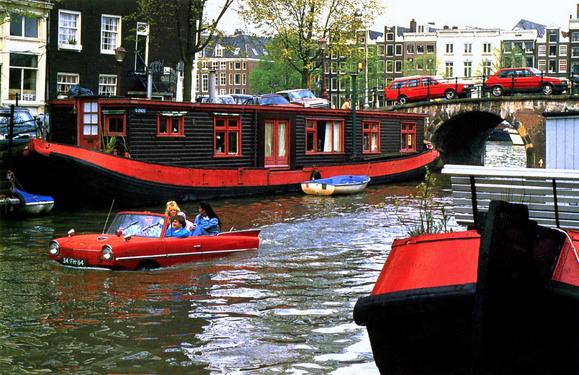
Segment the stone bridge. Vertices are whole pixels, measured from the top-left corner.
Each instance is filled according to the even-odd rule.
[[[579,110],[579,96],[532,96],[518,96],[494,98],[465,99],[449,101],[435,101],[410,104],[394,107],[391,111],[421,114],[427,115],[425,127],[426,139],[430,139],[439,152],[444,163],[481,165],[484,157],[484,146],[490,132],[498,125],[505,121],[514,127],[522,137],[527,151],[527,167],[543,167],[545,160],[545,118],[542,114],[546,112],[554,112],[575,111]]]

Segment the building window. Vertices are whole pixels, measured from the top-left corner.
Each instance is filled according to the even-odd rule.
[[[401,125],[401,152],[412,152],[416,151],[416,123],[404,123],[404,121]]]
[[[374,121],[363,121],[362,125],[363,129],[363,153],[380,153],[380,122]]]
[[[236,85],[240,85],[241,83],[241,74],[237,73],[234,76],[234,84]]]
[[[579,58],[579,47],[572,47],[571,50],[571,57],[577,58],[578,56]]]
[[[235,61],[234,66],[235,64],[235,70],[241,70],[241,62],[239,61]]]
[[[556,56],[557,54],[557,46],[549,46],[549,56]]]
[[[220,86],[226,86],[227,82],[227,80],[226,73],[220,73],[219,78],[220,76]]]
[[[247,65],[245,61],[243,61],[242,64],[242,70],[247,70]]]
[[[391,60],[387,60],[386,63],[386,73],[392,73],[393,71],[393,61]]]
[[[223,57],[223,50],[224,50],[222,46],[218,44],[215,48],[215,57]]]
[[[414,52],[414,45],[410,44],[408,44],[406,49],[407,54],[413,54]]]
[[[384,60],[378,60],[377,63],[377,73],[384,73],[384,69],[385,65],[384,64]]]
[[[398,56],[402,56],[403,46],[401,44],[397,44],[396,46],[395,44],[395,55]]]
[[[567,56],[567,53],[568,49],[567,45],[560,45],[559,50],[559,55],[562,56]]]
[[[472,43],[465,43],[464,46],[464,53],[468,53],[468,54],[472,53]]]
[[[157,118],[157,136],[162,137],[170,137],[185,136],[185,118],[183,112],[159,112]]]
[[[427,53],[434,53],[434,46],[432,45],[427,45],[426,47]]]
[[[394,46],[392,45],[387,45],[386,48],[386,56],[390,57],[394,55]]]
[[[464,62],[464,77],[469,78],[472,76],[472,62]]]
[[[117,75],[99,75],[99,80],[98,95],[105,96],[117,96]]]
[[[538,60],[538,69],[541,71],[545,71],[546,69],[546,60],[542,59]]]
[[[317,120],[306,120],[306,154],[317,153],[337,153],[343,151],[343,130],[344,124],[343,120],[315,119]]]
[[[104,135],[109,136],[126,136],[126,114],[103,114],[104,126]]]
[[[387,39],[385,40],[390,41],[394,41],[394,33],[387,33],[386,36]]]
[[[529,53],[533,52],[534,48],[534,43],[531,41],[526,41],[528,42],[524,42],[524,51]]]
[[[15,36],[31,38],[38,38],[38,17],[30,17],[22,15],[16,14],[10,14],[10,35]]]
[[[38,64],[38,56],[29,54],[10,53],[9,86],[9,100],[15,100],[17,94],[20,95],[20,99],[23,101],[32,101],[36,100],[36,84]]]
[[[57,95],[67,95],[70,89],[74,86],[79,84],[79,74],[71,73],[62,73],[58,72],[57,75]]]
[[[246,85],[247,83],[247,77],[246,73],[243,73],[242,76],[242,85]]]
[[[98,136],[98,102],[84,102],[83,105],[83,136]]]
[[[488,60],[484,60],[486,61],[483,61],[483,75],[487,77],[491,75],[492,69],[492,62]]]
[[[557,32],[553,32],[549,33],[549,43],[556,43],[557,41],[557,34],[558,36]]]
[[[546,45],[539,45],[538,48],[538,55],[541,56],[545,56],[546,54]]]
[[[416,50],[417,54],[424,54],[424,45],[417,45],[417,49]]]
[[[402,71],[402,61],[400,60],[396,60],[395,63],[395,73],[401,73]]]
[[[378,56],[384,56],[385,54],[385,46],[383,44],[379,44],[378,46],[378,50],[377,52]],[[390,45],[389,47],[391,47]]]
[[[114,54],[115,49],[120,46],[121,34],[121,16],[103,15],[101,17],[101,53]]]
[[[215,156],[240,156],[241,140],[241,119],[238,117],[231,117],[215,117],[214,122],[214,150]]]
[[[201,77],[201,92],[208,92],[208,85],[209,81],[208,74],[202,74]]]
[[[559,73],[566,73],[567,71],[567,60],[565,59],[559,59]]]
[[[220,63],[220,70],[225,71],[227,66],[227,63],[223,61],[221,62]]]
[[[446,44],[445,47],[445,52],[448,54],[452,54],[453,52],[453,44]]]
[[[575,31],[571,32],[571,42],[579,42],[579,32]]]
[[[548,72],[551,73],[556,73],[556,60],[554,59],[550,59],[548,62]]]
[[[59,10],[58,44],[59,48],[80,49],[81,47],[81,13],[67,10]]]
[[[452,77],[454,76],[453,65],[454,65],[453,62],[446,62],[445,65],[445,76],[448,77]]]
[[[492,48],[491,43],[483,43],[483,53],[490,53],[492,52]]]

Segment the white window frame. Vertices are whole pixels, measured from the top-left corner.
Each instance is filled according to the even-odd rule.
[[[13,13],[11,13],[9,22],[7,22],[9,25],[9,35],[14,38],[14,37],[19,38],[24,38],[30,40],[37,40],[40,38],[40,34],[41,28],[39,24],[39,18],[34,15],[28,15]],[[26,18],[30,19],[34,19],[36,22],[36,32],[37,36],[35,37],[26,36]],[[20,17],[21,20],[20,35],[12,35],[11,30],[12,26],[11,23],[15,17]]]
[[[62,94],[67,95],[68,91],[74,86],[79,84],[80,80],[80,75],[77,73],[57,72],[57,88],[56,86],[57,95]],[[59,89],[61,85],[67,89],[61,90]]]
[[[538,46],[538,56],[546,56],[546,45],[544,44],[542,44]]]
[[[115,55],[115,49],[121,46],[122,28],[122,17],[117,15],[103,14],[101,15],[100,32],[100,50],[101,54],[106,54]],[[117,19],[117,31],[105,30],[104,25],[105,18],[113,19]],[[115,34],[114,39],[115,43],[114,48],[105,48],[104,44],[105,40],[105,33]]]
[[[567,71],[567,60],[565,59],[559,59],[558,61],[558,65],[559,73],[566,73]]]
[[[110,74],[99,74],[98,95],[101,96],[117,96],[118,76]],[[102,82],[108,79],[114,79],[114,83],[108,82]],[[112,92],[111,90],[112,87]]]
[[[19,83],[18,94],[20,94],[20,101],[36,101],[38,94],[39,73],[38,62],[41,57],[35,54],[22,53],[14,51],[14,52],[9,53],[9,72],[12,77],[12,71],[15,70],[19,72],[20,76],[18,83]],[[16,65],[11,65],[11,56],[14,55],[26,55],[33,56],[36,60],[36,67]],[[24,75],[26,71],[35,71],[34,87],[34,93],[25,93],[24,85],[25,79]],[[13,90],[10,86],[10,77],[8,80],[8,86],[9,98],[10,96],[10,91]]]
[[[220,44],[217,44],[214,51],[215,55],[214,57],[223,57],[223,53],[224,49]]]
[[[447,43],[445,46],[445,53],[448,54],[453,54],[454,46],[452,43]]]
[[[81,12],[63,9],[59,9],[58,14],[58,31],[57,35],[58,41],[58,49],[65,49],[78,50],[78,51],[82,50],[81,38],[81,34],[82,16]],[[74,43],[69,43],[70,39],[61,42],[61,28],[74,29]],[[76,27],[74,28],[62,25],[61,22],[63,14],[72,15],[76,17]]]
[[[568,52],[568,46],[566,45],[560,45],[559,48],[559,56],[567,56]]]
[[[464,46],[464,53],[467,54],[472,54],[472,43],[465,43]]]

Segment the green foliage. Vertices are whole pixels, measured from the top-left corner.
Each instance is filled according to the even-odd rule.
[[[409,236],[415,236],[423,234],[438,233],[447,232],[451,231],[448,226],[450,218],[443,205],[437,204],[434,199],[434,188],[437,182],[437,178],[426,167],[425,179],[417,187],[417,194],[409,197],[418,201],[418,222],[410,222],[399,214],[399,202],[395,201],[394,205],[397,218],[401,225],[406,227]]]
[[[287,89],[300,88],[301,78],[299,73],[286,63],[283,61],[261,61],[256,68],[251,71],[249,79],[250,91],[251,94],[265,94]]]
[[[414,58],[410,59],[406,59],[404,63],[404,72],[406,76],[429,74],[436,74],[438,66],[435,54],[431,53],[428,53],[423,55],[418,55]]]
[[[382,8],[379,0],[279,0],[273,1],[253,0],[246,0],[240,3],[240,13],[245,20],[255,26],[267,35],[275,35],[279,40],[282,56],[286,63],[301,75],[301,87],[312,87],[311,74],[318,69],[321,53],[318,42],[322,38],[327,39],[330,52],[340,56],[349,56],[342,51],[352,48],[352,37],[356,35],[356,30],[363,29],[364,24],[371,24],[374,18],[381,13]],[[364,9],[364,14],[357,17],[356,14],[358,9]]]

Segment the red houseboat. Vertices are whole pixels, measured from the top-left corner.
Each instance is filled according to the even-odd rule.
[[[460,232],[431,234],[396,240],[370,295],[359,299],[354,309],[355,322],[367,328],[376,364],[382,374],[575,374],[579,373],[579,246],[579,195],[576,188],[579,177],[574,171],[520,169],[446,165],[443,171],[452,175],[455,216],[458,222],[477,228]]]
[[[107,205],[114,199],[122,206],[138,206],[161,203],[173,199],[181,201],[299,191],[301,183],[315,175],[325,177],[348,174],[364,174],[372,177],[372,183],[384,183],[421,178],[425,166],[437,159],[438,152],[424,148],[424,116],[373,111],[357,111],[305,108],[182,103],[120,98],[78,97],[50,102],[51,128],[47,140],[33,140],[28,157],[21,159],[19,177],[28,186],[33,185],[41,193],[52,194],[59,203]]]

